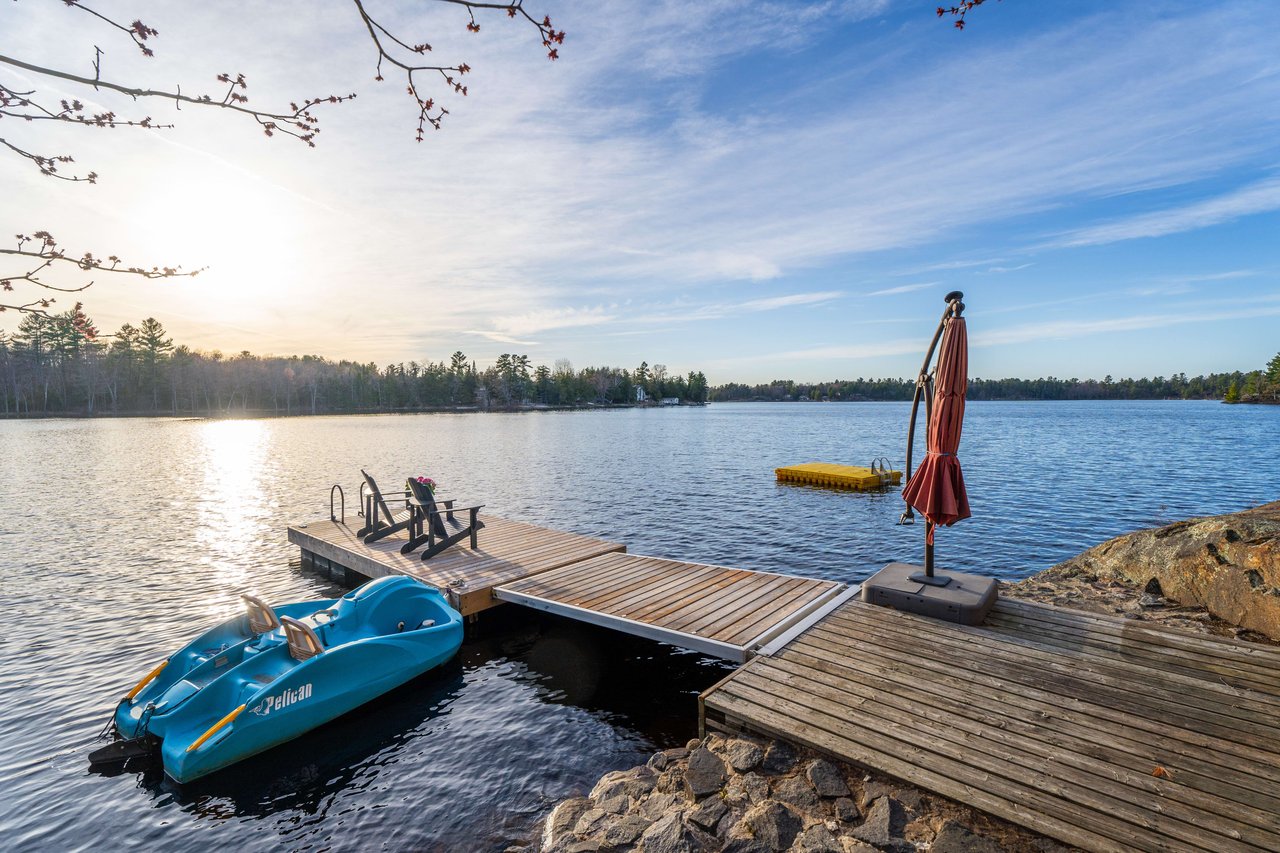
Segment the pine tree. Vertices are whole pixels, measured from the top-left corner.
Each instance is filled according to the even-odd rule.
[[[1240,402],[1240,394],[1239,387],[1236,381],[1233,380],[1230,385],[1224,397],[1224,402],[1233,404]]]

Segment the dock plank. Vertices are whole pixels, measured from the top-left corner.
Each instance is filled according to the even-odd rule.
[[[1280,849],[1280,726],[1271,685],[1280,668],[1280,650],[1134,627],[1126,620],[1019,602],[1000,602],[987,625],[970,628],[852,601],[843,604],[769,656],[759,656],[701,696],[700,705],[708,726],[730,730],[743,728],[790,739],[887,774],[1088,850],[1153,850],[1244,851]]]

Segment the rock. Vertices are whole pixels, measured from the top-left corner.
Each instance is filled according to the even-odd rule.
[[[889,853],[914,853],[914,845],[901,836],[906,823],[905,809],[901,803],[889,796],[881,796],[873,802],[864,823],[849,832],[851,836]]]
[[[645,830],[640,840],[640,849],[648,853],[699,853],[713,849],[717,846],[716,839],[689,826],[683,821],[683,812],[673,812],[652,824]]]
[[[802,812],[816,808],[820,802],[819,797],[813,786],[804,775],[798,775],[778,780],[773,786],[773,798],[796,807]]]
[[[626,813],[629,809],[632,801],[631,798],[625,795],[619,795],[609,799],[598,802],[596,807],[601,810],[608,813],[620,815]]]
[[[724,800],[719,798],[709,798],[687,816],[689,821],[694,824],[709,832],[713,832],[717,824],[729,810]]]
[[[846,797],[851,793],[840,771],[830,762],[824,759],[817,759],[809,764],[806,773],[814,788],[820,796],[833,798],[838,797]]]
[[[769,786],[767,780],[758,773],[753,772],[731,779],[725,790],[725,799],[732,804],[745,806],[757,804],[769,798]]]
[[[573,827],[574,834],[578,836],[588,836],[602,831],[615,820],[617,816],[598,808],[590,808],[582,814]]]
[[[1264,634],[1274,640],[1280,638],[1280,501],[1233,514],[1186,520],[1161,528],[1137,531],[1103,543],[1040,574],[1041,581],[1075,572],[1090,574],[1107,581],[1119,579],[1144,588],[1148,595],[1157,594],[1149,588],[1154,580],[1164,598],[1181,604],[1204,607],[1209,613],[1229,623]]]
[[[944,823],[934,839],[930,849],[931,853],[1002,853],[1002,845],[991,839],[980,836],[956,821],[949,820]]]
[[[739,773],[749,771],[758,766],[763,759],[764,752],[760,745],[752,741],[741,739],[733,739],[728,741],[725,748],[725,756],[730,767]]]
[[[691,753],[703,745],[701,740],[696,738],[688,741],[685,748]]]
[[[885,783],[873,780],[865,782],[864,786],[859,799],[858,804],[862,812],[866,812],[871,803],[883,796],[889,795],[891,791],[890,787]]]
[[[654,754],[647,763],[647,766],[656,771],[660,771],[665,769],[670,759],[667,756],[665,752],[660,751]]]
[[[841,821],[849,823],[854,822],[860,819],[861,813],[855,803],[847,797],[842,797],[835,800],[833,804],[834,810],[837,818]]]
[[[842,836],[839,840],[842,846],[844,853],[878,853],[876,848],[861,841],[848,836]]]
[[[685,775],[685,783],[694,797],[699,798],[717,792],[723,788],[728,777],[724,762],[710,750],[705,747],[700,747],[691,753]]]
[[[796,853],[843,853],[843,847],[834,835],[822,824],[816,824],[804,830],[790,849]]]
[[[679,794],[663,793],[658,793],[651,796],[641,804],[638,810],[639,814],[650,821],[656,821],[676,807],[687,803],[687,798]]]
[[[922,793],[920,789],[913,787],[901,787],[895,789],[892,793],[892,797],[898,801],[909,810],[913,812],[920,813],[925,810],[925,806]]]
[[[682,747],[677,747],[663,751],[669,761],[678,761],[686,759],[689,755],[690,751]]]
[[[769,800],[755,806],[746,812],[729,834],[729,842],[724,849],[728,853],[756,853],[760,851],[783,851],[789,849],[803,826],[800,816],[781,802]]]
[[[793,747],[782,741],[773,741],[769,746],[766,752],[761,766],[765,773],[779,775],[789,772],[794,766],[797,760],[797,754]]]
[[[564,801],[557,805],[546,820],[541,844],[544,849],[552,848],[563,838],[571,832],[582,815],[591,808],[591,801],[584,797],[575,797]]]
[[[643,797],[654,789],[658,776],[647,764],[627,771],[617,771],[606,774],[591,791],[590,798],[597,803],[623,795],[636,798]]]
[[[595,839],[586,839],[573,842],[563,848],[564,853],[595,853],[601,849],[601,845],[599,841]]]
[[[1167,604],[1161,597],[1144,593],[1139,599],[1138,603],[1140,607],[1145,608],[1163,607]]]
[[[618,822],[607,829],[601,839],[602,843],[601,848],[611,850],[628,847],[634,844],[651,825],[651,821],[636,815],[626,815]]]

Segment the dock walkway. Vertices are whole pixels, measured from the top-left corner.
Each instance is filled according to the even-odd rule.
[[[850,600],[796,636],[785,637],[700,697],[704,726],[729,732],[743,729],[786,738],[905,781],[1087,850],[1280,851],[1280,650],[1239,641],[1192,635],[1145,623],[1018,601],[1001,600],[983,627],[963,627]]]
[[[849,590],[844,583],[626,554],[623,544],[484,515],[485,528],[479,532],[477,550],[459,544],[423,562],[419,553],[400,554],[408,536],[402,531],[367,545],[356,534],[363,520],[323,520],[290,526],[288,540],[301,548],[304,561],[350,570],[368,578],[405,573],[443,591],[462,616],[472,616],[507,601],[743,663],[764,643],[833,606]]]

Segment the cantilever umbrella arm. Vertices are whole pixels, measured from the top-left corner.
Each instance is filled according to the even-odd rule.
[[[944,297],[946,305],[926,353],[917,379],[912,402],[906,451],[905,472],[908,483],[912,475],[913,445],[919,406],[923,396],[926,409],[926,431],[931,420],[933,397],[933,373],[929,366],[945,329],[947,320],[953,317],[961,317],[964,307],[962,291],[951,291]],[[932,537],[933,522],[926,520],[925,571],[921,582],[945,585],[950,579],[934,579],[934,559]],[[900,518],[899,524],[914,524],[914,514],[909,503]]]

